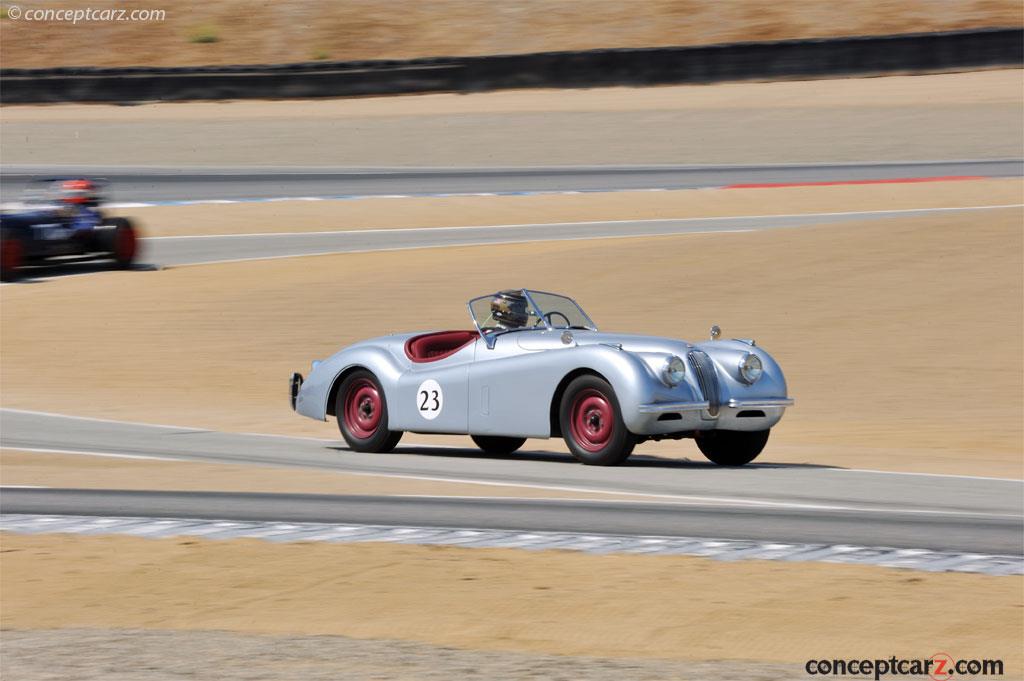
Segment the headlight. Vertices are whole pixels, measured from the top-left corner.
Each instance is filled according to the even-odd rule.
[[[749,384],[755,383],[763,374],[763,366],[762,362],[758,356],[751,353],[746,353],[739,365],[739,370],[742,380]]]
[[[666,362],[662,373],[663,381],[670,387],[674,387],[683,381],[685,374],[685,363],[679,356],[672,356]]]

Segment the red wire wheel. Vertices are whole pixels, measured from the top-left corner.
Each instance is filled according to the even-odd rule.
[[[586,389],[577,393],[574,397],[571,409],[570,427],[572,435],[579,446],[589,452],[598,452],[607,445],[615,428],[613,410],[607,398],[595,389]]]
[[[365,439],[371,437],[375,433],[381,422],[382,401],[378,389],[369,379],[361,378],[351,383],[347,388],[344,404],[344,418],[346,426],[352,434],[359,438]]]
[[[392,450],[402,437],[402,431],[390,431],[388,427],[388,409],[384,392],[379,382],[373,373],[364,369],[358,369],[345,376],[337,390],[335,401],[335,411],[340,431],[350,448],[359,452],[384,452]]]
[[[636,443],[636,437],[629,432],[623,421],[618,403],[611,385],[603,379],[595,375],[586,375],[575,378],[568,386],[563,394],[559,414],[559,422],[562,434],[573,456],[583,463],[591,465],[615,465],[623,462],[629,457]]]

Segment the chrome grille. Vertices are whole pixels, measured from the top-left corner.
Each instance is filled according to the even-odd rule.
[[[713,416],[717,415],[720,405],[720,398],[719,385],[714,365],[709,356],[702,351],[694,349],[688,353],[689,360],[694,369],[697,380],[704,397],[709,403],[709,414]]]

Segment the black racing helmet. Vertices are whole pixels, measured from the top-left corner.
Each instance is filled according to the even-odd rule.
[[[495,294],[490,305],[492,317],[499,327],[506,329],[522,328],[527,326],[529,319],[528,302],[521,290],[503,290]]]

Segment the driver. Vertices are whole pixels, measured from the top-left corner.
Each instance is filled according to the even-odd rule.
[[[95,183],[87,179],[70,179],[61,181],[58,190],[58,199],[63,209],[71,219],[71,229],[78,231],[84,231],[91,230],[103,220],[98,208],[99,202],[99,193]]]
[[[506,330],[523,328],[527,326],[529,320],[528,303],[521,291],[515,290],[503,290],[494,295],[490,307],[492,317],[497,324],[497,328]]]
[[[90,180],[86,179],[69,179],[61,182],[59,190],[60,201],[66,205],[83,207],[88,208],[96,208],[99,203],[99,198],[96,184]]]

